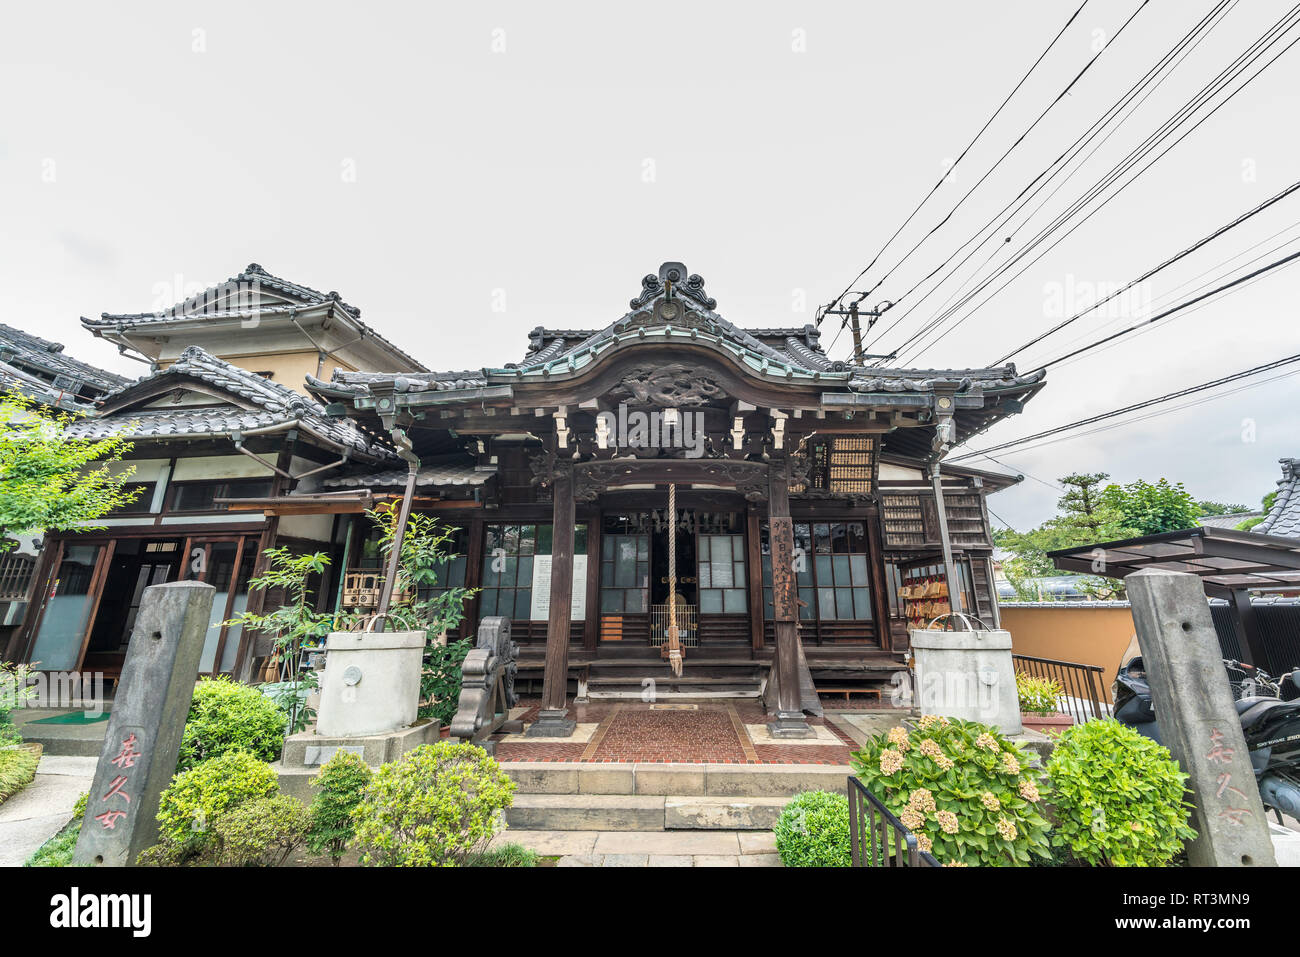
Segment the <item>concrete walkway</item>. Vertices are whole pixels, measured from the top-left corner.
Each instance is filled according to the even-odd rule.
[[[73,809],[78,797],[90,788],[98,758],[43,754],[32,784],[0,805],[0,866],[20,866],[43,844],[71,820]]]
[[[774,836],[770,831],[720,831],[708,830],[656,831],[537,831],[509,828],[495,839],[494,844],[513,843],[522,845],[545,857],[558,857],[557,867],[613,866],[624,867],[690,867],[694,866],[761,867],[781,866],[775,849]]]

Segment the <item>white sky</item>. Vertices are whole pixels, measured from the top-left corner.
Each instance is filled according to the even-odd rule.
[[[1077,6],[1079,0],[913,3],[399,4],[179,3],[16,5],[6,11],[0,52],[0,320],[67,343],[69,354],[136,376],[142,368],[80,330],[79,315],[155,309],[160,290],[221,282],[254,260],[280,276],[342,294],[376,328],[436,369],[475,367],[518,360],[532,326],[599,327],[623,314],[643,275],[671,258],[702,274],[723,315],[743,326],[799,325],[850,281],[957,155]],[[920,358],[920,365],[985,365],[1052,322],[1053,291],[1122,284],[1300,177],[1300,49],[1291,51],[1070,238]],[[1288,270],[1091,358],[1055,370],[1027,411],[972,443],[978,448],[1300,351],[1296,306],[1300,269]],[[1197,496],[1253,504],[1276,482],[1278,457],[1300,455],[1295,374],[1224,399],[1116,430],[999,457],[1010,467],[1046,481],[1073,470],[1108,470],[1116,480],[1181,478]],[[870,299],[898,298],[1009,200],[1212,6],[1211,0],[1153,0],[1075,88],[947,225]],[[1109,37],[1139,0],[1090,0],[1078,22],[882,262],[891,264],[976,180],[1091,56],[1096,30]],[[1288,9],[1284,0],[1244,0],[1055,197],[1011,247],[1068,204]],[[1300,193],[1151,282],[1147,299],[1167,293],[1300,219]],[[990,500],[997,515],[1020,527],[1050,516],[1057,490],[1030,479]],[[1096,316],[1018,360],[1023,369],[1112,318]],[[909,333],[949,295],[950,285],[904,322]],[[1293,228],[1235,264],[1300,233]]]

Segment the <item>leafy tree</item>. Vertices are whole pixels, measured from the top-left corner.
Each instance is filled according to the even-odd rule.
[[[1238,504],[1231,504],[1207,500],[1200,500],[1196,504],[1200,510],[1200,514],[1204,516],[1236,514],[1250,511],[1249,506]]]
[[[1134,534],[1115,505],[1107,501],[1102,485],[1109,477],[1107,473],[1072,473],[1058,479],[1065,491],[1057,503],[1058,515],[1037,528],[1022,533],[1009,529],[994,531],[995,544],[1011,553],[1012,557],[1003,563],[1003,570],[1020,600],[1041,600],[1041,596],[1030,580],[1060,574],[1046,553],[1055,550],[1128,537]],[[1114,591],[1119,585],[1099,580],[1094,584],[1099,591]]]
[[[9,550],[15,543],[2,537],[8,532],[104,528],[89,524],[117,508],[135,501],[141,491],[139,487],[127,488],[123,483],[134,474],[134,466],[114,471],[112,466],[133,448],[120,434],[96,440],[69,437],[68,428],[81,416],[71,413],[49,411],[14,388],[0,398],[0,552]]]
[[[1102,498],[1105,504],[1112,507],[1120,514],[1125,525],[1135,530],[1135,535],[1147,535],[1195,527],[1201,512],[1195,499],[1187,492],[1182,483],[1171,483],[1162,478],[1154,484],[1141,480],[1123,486],[1112,484],[1103,489]]]
[[[308,580],[312,575],[322,573],[330,561],[326,553],[293,554],[287,546],[264,550],[269,561],[267,569],[262,575],[249,581],[249,588],[260,590],[283,589],[284,602],[266,615],[245,611],[223,624],[236,625],[271,636],[280,658],[282,677],[291,686],[288,694],[281,696],[288,711],[287,732],[291,733],[302,726],[299,709],[304,707],[304,680],[301,676],[301,657],[304,646],[326,637],[333,628],[333,614],[318,613],[310,606]],[[305,678],[306,685],[313,685],[316,679],[314,671]]]

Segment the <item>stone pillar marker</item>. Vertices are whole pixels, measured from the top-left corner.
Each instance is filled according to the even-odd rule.
[[[175,773],[181,739],[192,697],[215,590],[208,584],[188,581],[146,587],[131,638],[73,859],[74,865],[132,866],[141,851],[157,842],[158,834],[156,819],[160,794]]]
[[[1191,822],[1199,836],[1187,846],[1191,866],[1277,866],[1266,819],[1222,660],[1222,654],[1200,579],[1193,574],[1150,569],[1128,575],[1125,579],[1162,738],[1188,778],[1195,810]]]

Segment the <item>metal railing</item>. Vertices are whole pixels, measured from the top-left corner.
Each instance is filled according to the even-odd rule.
[[[1014,667],[1017,673],[1053,680],[1062,688],[1062,694],[1058,700],[1058,708],[1064,713],[1071,715],[1077,723],[1108,717],[1110,713],[1110,702],[1104,686],[1103,669],[1098,666],[1013,654]]]
[[[940,864],[931,854],[920,849],[916,835],[912,832],[853,776],[847,776],[847,791],[849,809],[852,867],[936,867]]]
[[[675,611],[675,615],[680,644],[684,647],[699,647],[698,627],[698,606],[693,604],[677,603]],[[669,612],[669,604],[651,604],[651,622],[650,645],[657,646],[667,643],[670,617]]]

